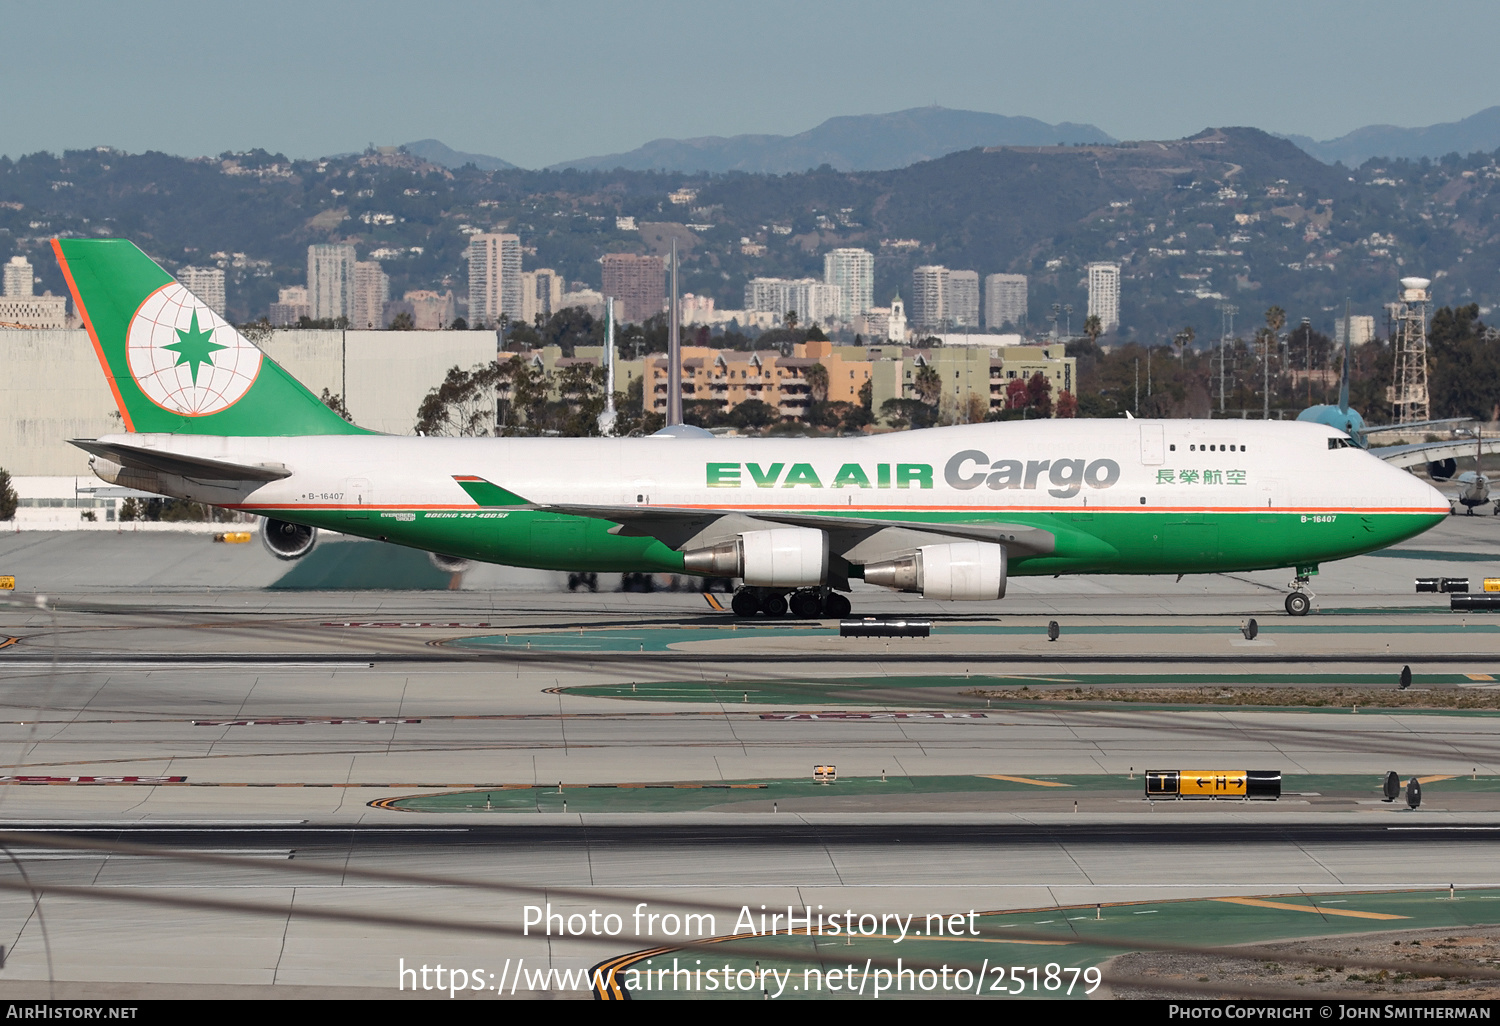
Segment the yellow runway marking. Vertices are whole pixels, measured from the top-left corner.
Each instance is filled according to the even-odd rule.
[[[1454,779],[1456,775],[1431,775],[1433,776],[1417,777],[1419,784],[1423,784],[1450,779]]]
[[[1059,782],[1042,780],[1017,776],[993,774],[979,775],[986,778],[1046,787],[1071,787],[1075,785]]]
[[[1356,918],[1380,920],[1392,920],[1407,919],[1411,917],[1393,914],[1370,912],[1348,909],[1337,909],[1329,907],[1278,902],[1261,899],[1240,897],[1223,897],[1211,899],[1220,902],[1267,908],[1324,914]]]
[[[724,607],[710,592],[703,592],[703,596],[711,608],[716,611],[724,611]]]
[[[1474,681],[1482,681],[1486,682],[1495,680],[1495,677],[1489,674],[1464,674],[1468,679]]]

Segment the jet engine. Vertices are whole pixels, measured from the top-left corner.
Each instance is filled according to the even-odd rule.
[[[289,561],[300,559],[312,550],[316,542],[318,532],[316,528],[268,518],[262,524],[261,536],[266,549],[276,558]]]
[[[868,583],[903,591],[920,592],[924,598],[944,600],[994,600],[1004,597],[1007,583],[1007,555],[1004,547],[994,543],[971,541],[922,546],[913,553],[889,560],[867,564],[864,568],[864,579]]]
[[[1457,463],[1455,459],[1450,458],[1427,463],[1426,468],[1429,479],[1436,481],[1446,481],[1452,479],[1457,471]]]
[[[753,587],[803,587],[821,585],[826,581],[829,561],[828,537],[824,531],[807,528],[776,528],[741,533],[734,539],[714,546],[684,551],[684,567],[688,572],[710,576],[743,578],[745,585]]]
[[[428,560],[437,569],[446,573],[464,573],[473,567],[473,561],[466,558],[447,555],[435,552],[428,552]]]

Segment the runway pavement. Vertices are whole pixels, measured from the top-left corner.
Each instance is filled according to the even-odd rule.
[[[811,903],[924,913],[1365,888],[1495,886],[1500,823],[1500,720],[1491,712],[1255,708],[997,703],[977,696],[980,685],[1055,691],[1098,676],[1188,688],[1190,677],[1309,688],[1388,685],[1410,664],[1417,689],[1487,696],[1500,686],[1500,616],[1449,613],[1444,597],[1412,594],[1413,576],[1500,576],[1500,527],[1489,518],[1456,518],[1403,548],[1323,569],[1316,615],[1295,621],[1280,613],[1280,576],[1015,581],[1004,604],[927,604],[869,589],[856,594],[856,612],[931,613],[933,638],[858,643],[817,622],[738,624],[693,592],[568,594],[552,576],[492,571],[489,591],[269,591],[264,551],[165,535],[0,535],[0,573],[16,573],[19,590],[1,612],[0,679],[0,830],[45,833],[13,844],[0,907],[10,912],[0,996],[45,996],[49,975],[77,995],[103,984],[155,994],[393,992],[400,964],[584,966],[663,938],[518,937],[527,904],[629,913],[637,901],[682,911]],[[1288,791],[1278,803],[1146,803],[1130,778],[1148,768],[1281,769]],[[408,796],[486,790],[527,796],[504,807],[416,811]],[[1379,801],[1385,771],[1426,780],[1420,809]],[[75,852],[68,840],[150,845],[149,853]],[[835,764],[845,788],[806,785],[814,764]],[[344,870],[418,874],[418,881],[366,878]],[[1261,625],[1254,642],[1239,630],[1249,615]],[[1048,619],[1063,624],[1058,643],[1045,640]]]

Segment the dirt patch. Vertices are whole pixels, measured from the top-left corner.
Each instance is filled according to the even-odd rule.
[[[1393,689],[1334,687],[1318,688],[1278,687],[1070,688],[1032,688],[1024,686],[1016,688],[966,690],[964,696],[1011,701],[1128,703],[1179,705],[1298,707],[1319,708],[1383,708],[1500,710],[1500,690],[1462,689],[1400,691]]]
[[[1197,998],[1242,997],[1258,991],[1344,997],[1371,999],[1389,997],[1476,1000],[1500,999],[1500,980],[1434,974],[1433,969],[1492,972],[1500,970],[1500,927],[1462,927],[1340,936],[1257,946],[1262,951],[1283,954],[1282,961],[1273,957],[1240,959],[1191,954],[1138,952],[1113,957],[1100,967],[1108,979],[1129,978],[1129,984],[1110,984],[1111,997],[1163,999],[1182,996],[1189,987]],[[1211,992],[1216,985],[1226,988],[1223,995]],[[1366,966],[1379,961],[1379,969]]]

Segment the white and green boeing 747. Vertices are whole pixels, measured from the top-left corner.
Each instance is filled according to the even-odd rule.
[[[104,481],[264,516],[266,543],[286,559],[306,553],[321,527],[454,557],[555,570],[682,573],[744,580],[732,606],[738,615],[801,615],[845,615],[850,578],[947,601],[1003,598],[1009,575],[1204,573],[1295,568],[1287,612],[1301,616],[1311,607],[1306,585],[1318,564],[1375,550],[1414,536],[1450,514],[1447,500],[1427,484],[1350,444],[1347,434],[1321,424],[1236,421],[1056,420],[980,424],[838,439],[590,438],[586,439],[397,437],[372,433],[346,422],[127,240],[66,240],[53,245],[128,432],[77,442]]]

